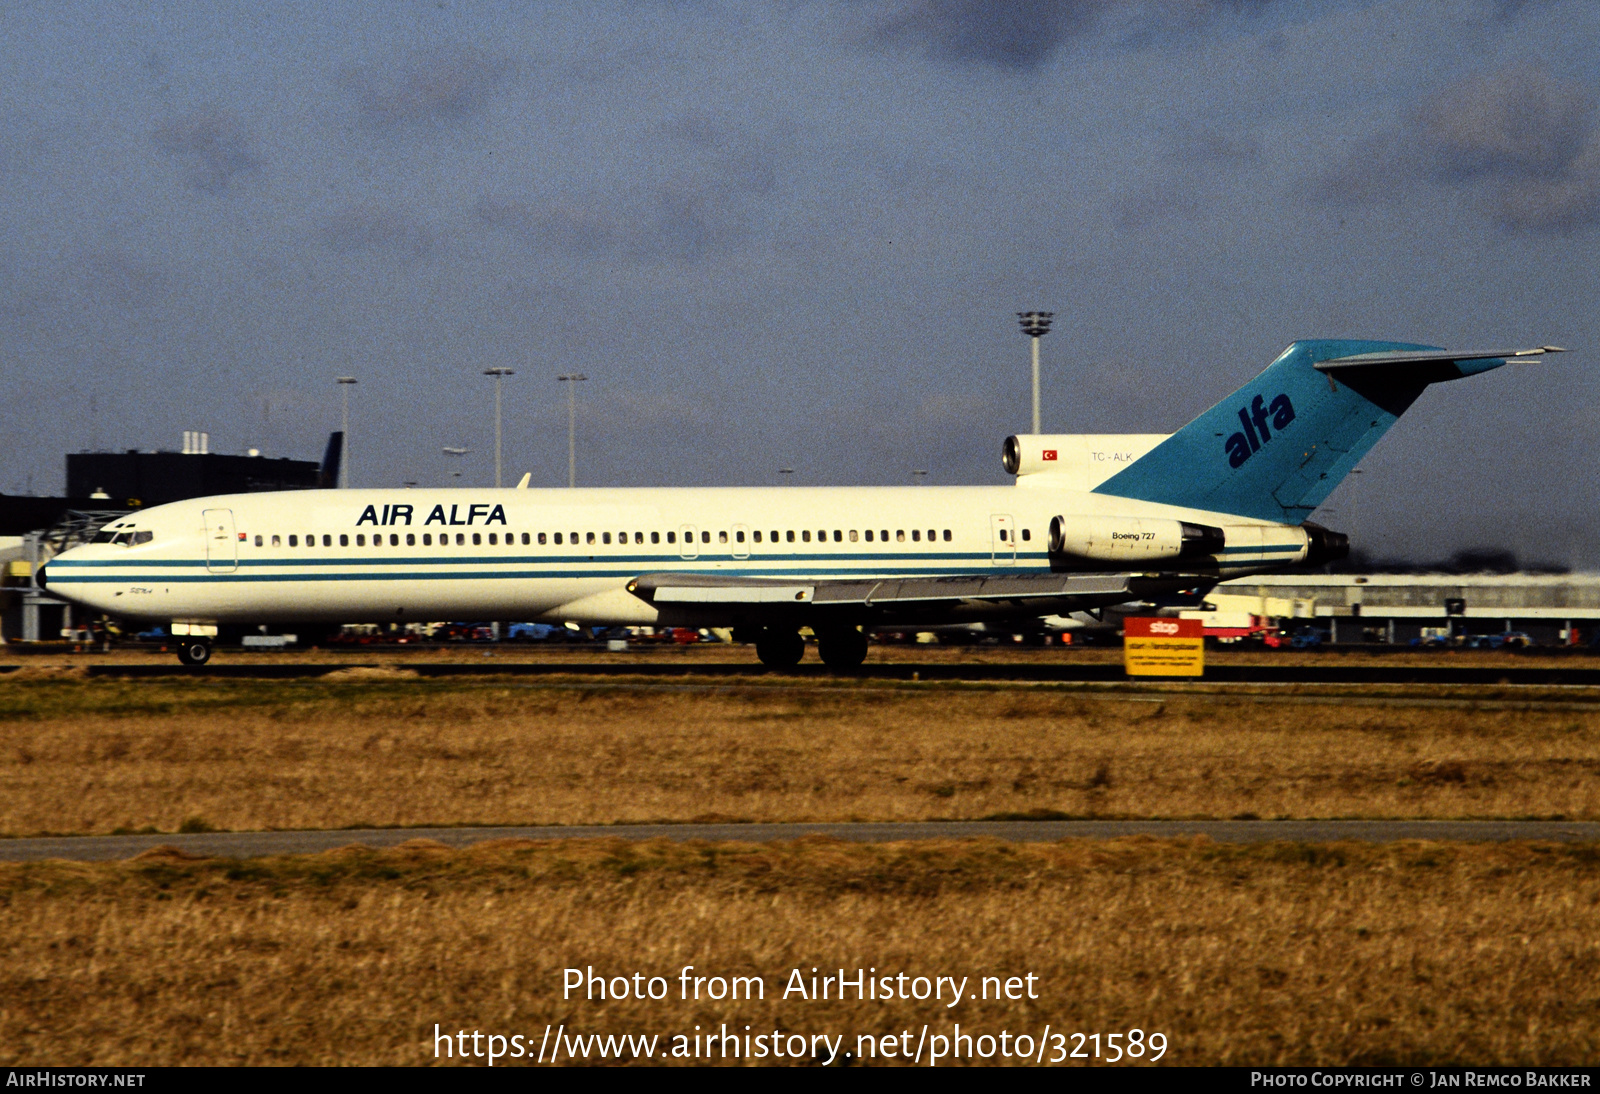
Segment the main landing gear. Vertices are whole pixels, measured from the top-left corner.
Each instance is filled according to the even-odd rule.
[[[186,666],[197,667],[205,665],[210,660],[212,649],[209,639],[202,637],[186,637],[179,639],[177,647],[177,655],[180,662]]]
[[[770,668],[791,668],[800,662],[804,654],[804,641],[796,630],[787,630],[780,628],[763,628],[756,640],[756,650],[761,663]]]
[[[817,631],[817,637],[820,656],[825,665],[836,671],[854,671],[863,663],[868,651],[868,641],[865,632],[853,627],[840,627]]]

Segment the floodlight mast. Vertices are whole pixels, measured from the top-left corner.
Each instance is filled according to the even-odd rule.
[[[576,480],[575,437],[575,383],[587,380],[586,374],[559,374],[558,381],[567,383],[569,418],[569,489],[575,488]]]
[[[495,377],[495,489],[502,488],[502,383],[504,378],[515,374],[513,369],[506,367],[492,367],[484,370],[483,375]]]
[[[1040,339],[1049,332],[1054,312],[1042,311],[1017,312],[1023,332],[1030,337],[1032,354],[1032,433],[1036,435],[1041,434],[1040,383]]]

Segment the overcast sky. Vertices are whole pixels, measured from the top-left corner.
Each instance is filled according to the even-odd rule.
[[[339,415],[335,375],[351,374],[354,485],[492,483],[492,366],[506,366],[507,477],[565,484],[566,406],[557,373],[579,370],[579,481],[607,485],[815,483],[1003,482],[1000,441],[1028,424],[1028,347],[1013,313],[1037,307],[1058,313],[1043,347],[1047,431],[1171,431],[1230,392],[1298,337],[1388,338],[1466,348],[1557,343],[1572,353],[1429,390],[1320,516],[1378,554],[1439,558],[1462,546],[1505,545],[1531,560],[1600,566],[1595,480],[1600,214],[1600,6],[1581,2],[1070,2],[950,0],[761,3],[94,3],[0,3],[0,491],[60,491],[66,450],[177,447],[184,429],[209,429],[214,450],[316,458]]]

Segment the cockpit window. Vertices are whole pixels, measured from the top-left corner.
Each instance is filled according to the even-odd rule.
[[[91,541],[92,544],[96,544],[111,543],[116,533],[109,531],[100,531],[94,535]]]

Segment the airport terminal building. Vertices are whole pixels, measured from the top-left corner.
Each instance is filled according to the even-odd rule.
[[[1327,631],[1329,640],[1338,644],[1369,642],[1403,644],[1428,636],[1524,632],[1538,645],[1587,644],[1600,636],[1600,573],[1512,573],[1508,574],[1372,573],[1258,575],[1221,584],[1206,598],[1221,614],[1248,613],[1282,620],[1288,626],[1299,620]]]

